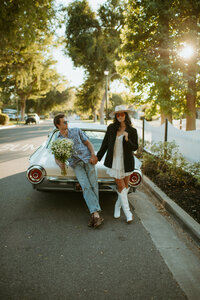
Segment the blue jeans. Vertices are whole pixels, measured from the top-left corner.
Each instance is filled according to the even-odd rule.
[[[82,162],[77,163],[77,164],[74,168],[75,173],[78,180],[82,188],[84,198],[89,210],[91,214],[97,211],[101,210],[99,203],[98,185],[96,173],[95,168],[95,166],[90,163],[85,163],[81,161]]]

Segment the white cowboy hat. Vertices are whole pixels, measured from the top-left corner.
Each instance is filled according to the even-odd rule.
[[[116,105],[114,112],[112,112],[108,115],[112,118],[114,118],[115,114],[118,113],[123,112],[127,112],[128,114],[132,114],[134,113],[132,109],[128,108],[124,105],[118,105],[117,107]]]

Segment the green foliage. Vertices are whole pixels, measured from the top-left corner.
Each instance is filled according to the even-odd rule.
[[[31,110],[29,109],[32,109],[39,114],[44,114],[55,109],[56,108],[61,106],[65,106],[65,111],[72,97],[71,89],[70,88],[66,89],[63,91],[59,91],[58,89],[54,88],[48,92],[44,97],[37,99],[30,99],[27,103],[26,110],[27,112]]]
[[[9,123],[9,119],[8,115],[1,113],[0,114],[0,123],[1,125],[5,125]]]
[[[88,1],[84,0],[81,1],[74,1],[67,7],[65,39],[66,47],[65,53],[70,56],[75,66],[84,68],[86,76],[84,84],[77,93],[77,104],[81,111],[93,110],[95,104],[96,108],[99,103],[99,96],[103,94],[102,92],[105,82],[104,70],[108,69],[110,74],[116,73],[115,62],[118,58],[118,54],[117,50],[120,45],[120,30],[123,23],[123,18],[121,2],[120,0],[110,0],[99,8],[97,15],[89,8]]]
[[[114,93],[109,98],[108,114],[108,115],[113,111],[114,111],[115,106],[123,104],[125,104],[125,100],[122,94],[118,94]]]
[[[163,111],[167,114],[171,113],[170,109],[172,105],[171,101],[170,84],[172,73],[171,67],[169,61],[169,55],[168,50],[170,41],[169,40],[169,23],[171,2],[162,2],[154,0],[156,1],[135,1],[137,2],[128,1],[127,10],[125,16],[127,24],[122,31],[122,59],[118,67],[119,71],[128,75],[133,90],[136,90],[142,94],[144,90],[144,86],[148,87],[149,93],[148,91],[149,97],[145,100],[141,98],[138,98],[139,102],[142,99],[142,103],[152,101],[161,107]]]
[[[114,107],[118,105],[124,104],[125,102],[122,96],[122,95],[114,93],[113,93],[111,97],[109,99],[110,106],[109,108],[112,112],[114,108]]]
[[[19,0],[8,0],[4,1],[0,1],[0,9],[1,13],[0,24],[0,37],[1,35],[0,44],[0,68],[8,64],[12,64],[17,62],[18,51],[20,51],[28,46],[32,45],[35,41],[39,39],[43,39],[44,32],[49,33],[52,31],[52,23],[51,21],[55,15],[54,6],[54,0],[41,0],[39,1],[35,0],[31,1]]]
[[[94,57],[95,53],[99,26],[97,19],[96,21],[95,13],[91,11],[87,1],[75,1],[70,4],[67,8],[68,17],[66,21],[66,33],[67,53],[72,59],[76,67],[82,66],[87,69],[89,68],[91,61],[94,61]]]
[[[182,158],[178,152],[177,146],[173,143],[170,143],[163,145],[159,143],[154,145],[152,149],[156,153],[149,153],[142,151],[142,147],[140,144],[140,153],[139,151],[140,158],[143,161],[142,166],[143,173],[149,177],[156,185],[189,214],[198,222],[200,222],[200,216],[199,212],[200,198],[199,199],[200,191],[200,163],[196,163],[192,164],[186,163]],[[166,160],[164,158],[167,151]]]
[[[200,184],[200,162],[197,162],[190,165],[190,171],[193,176],[197,179],[199,186]]]
[[[160,142],[151,145],[150,149],[150,153],[146,152],[142,152],[140,149],[140,154],[142,153],[142,159],[143,162],[142,167],[146,176],[151,175],[151,177],[155,177],[157,181],[167,182],[170,181],[177,185],[186,186],[192,185],[195,186],[200,184],[200,163],[196,163],[192,164],[187,162],[179,152],[178,147],[174,142]]]
[[[172,112],[177,118],[191,110],[190,105],[187,106],[187,101],[195,102],[195,98],[191,101],[186,96],[188,92],[190,96],[195,96],[197,90],[195,86],[195,82],[199,82],[199,76],[195,77],[199,72],[199,65],[200,57],[197,51],[190,61],[184,61],[179,54],[181,43],[186,42],[191,44],[198,49],[199,22],[200,10],[200,2],[196,0],[192,1],[188,0],[180,1],[168,0],[170,1],[154,0],[135,0],[137,1],[128,0],[126,3],[126,8],[124,13],[126,25],[123,27],[121,36],[122,40],[121,53],[120,52],[121,60],[117,64],[117,69],[119,73],[127,77],[131,88],[137,95],[134,100],[141,104],[148,103],[151,108],[147,115],[151,116],[159,110],[163,114],[171,116]],[[193,83],[188,87],[190,81]]]
[[[101,83],[99,82],[95,82],[90,78],[89,77],[77,91],[76,96],[75,106],[77,110],[78,111],[83,113],[86,112],[90,114],[90,113],[94,113],[97,109],[97,105],[100,100],[102,95],[101,96],[100,90],[101,92]]]
[[[28,1],[20,0],[9,0],[0,2],[1,19],[0,22],[0,33],[1,37],[0,44],[0,94],[2,101],[1,105],[10,103],[11,96],[19,99],[19,104],[21,104],[22,118],[25,110],[26,99],[35,99],[42,97],[58,84],[60,78],[54,68],[55,62],[49,54],[52,44],[52,34],[54,31],[54,26],[53,21],[55,17],[56,7],[54,6],[55,0]]]
[[[1,19],[0,20],[0,33],[1,37],[0,44],[0,107],[13,105],[13,98],[19,102],[19,110],[21,105],[22,119],[24,114],[27,100],[31,100],[35,111],[41,114],[46,112],[46,111],[66,102],[69,100],[69,91],[63,91],[67,87],[60,89],[61,82],[66,85],[66,80],[58,75],[54,67],[56,62],[52,58],[50,52],[54,43],[52,35],[54,31],[54,24],[56,9],[55,0],[28,1],[20,0],[8,0],[0,2]],[[59,20],[56,21],[59,25]]]
[[[22,118],[25,110],[26,101],[30,99],[35,99],[43,97],[52,89],[59,84],[62,79],[64,83],[64,78],[61,78],[53,67],[55,62],[49,53],[49,49],[52,43],[52,37],[44,37],[43,41],[39,40],[35,41],[34,43],[18,52],[18,57],[17,62],[10,65],[8,65],[3,68],[4,72],[0,76],[0,85],[2,88],[2,94],[9,96],[11,93],[16,95],[19,99],[19,103],[21,104]]]

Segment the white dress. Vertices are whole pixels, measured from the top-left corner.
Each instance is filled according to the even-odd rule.
[[[132,172],[126,172],[126,174],[124,168],[123,149],[123,139],[124,135],[123,134],[121,135],[116,137],[116,139],[114,147],[113,157],[112,168],[107,168],[107,171],[106,171],[108,175],[114,178],[121,179],[125,177],[125,176],[129,176]]]

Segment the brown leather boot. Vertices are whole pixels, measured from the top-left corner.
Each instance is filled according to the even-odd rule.
[[[98,217],[94,217],[94,228],[97,228],[103,223],[104,219],[100,216]]]
[[[93,227],[94,225],[94,217],[92,213],[90,220],[88,224],[89,227]]]

